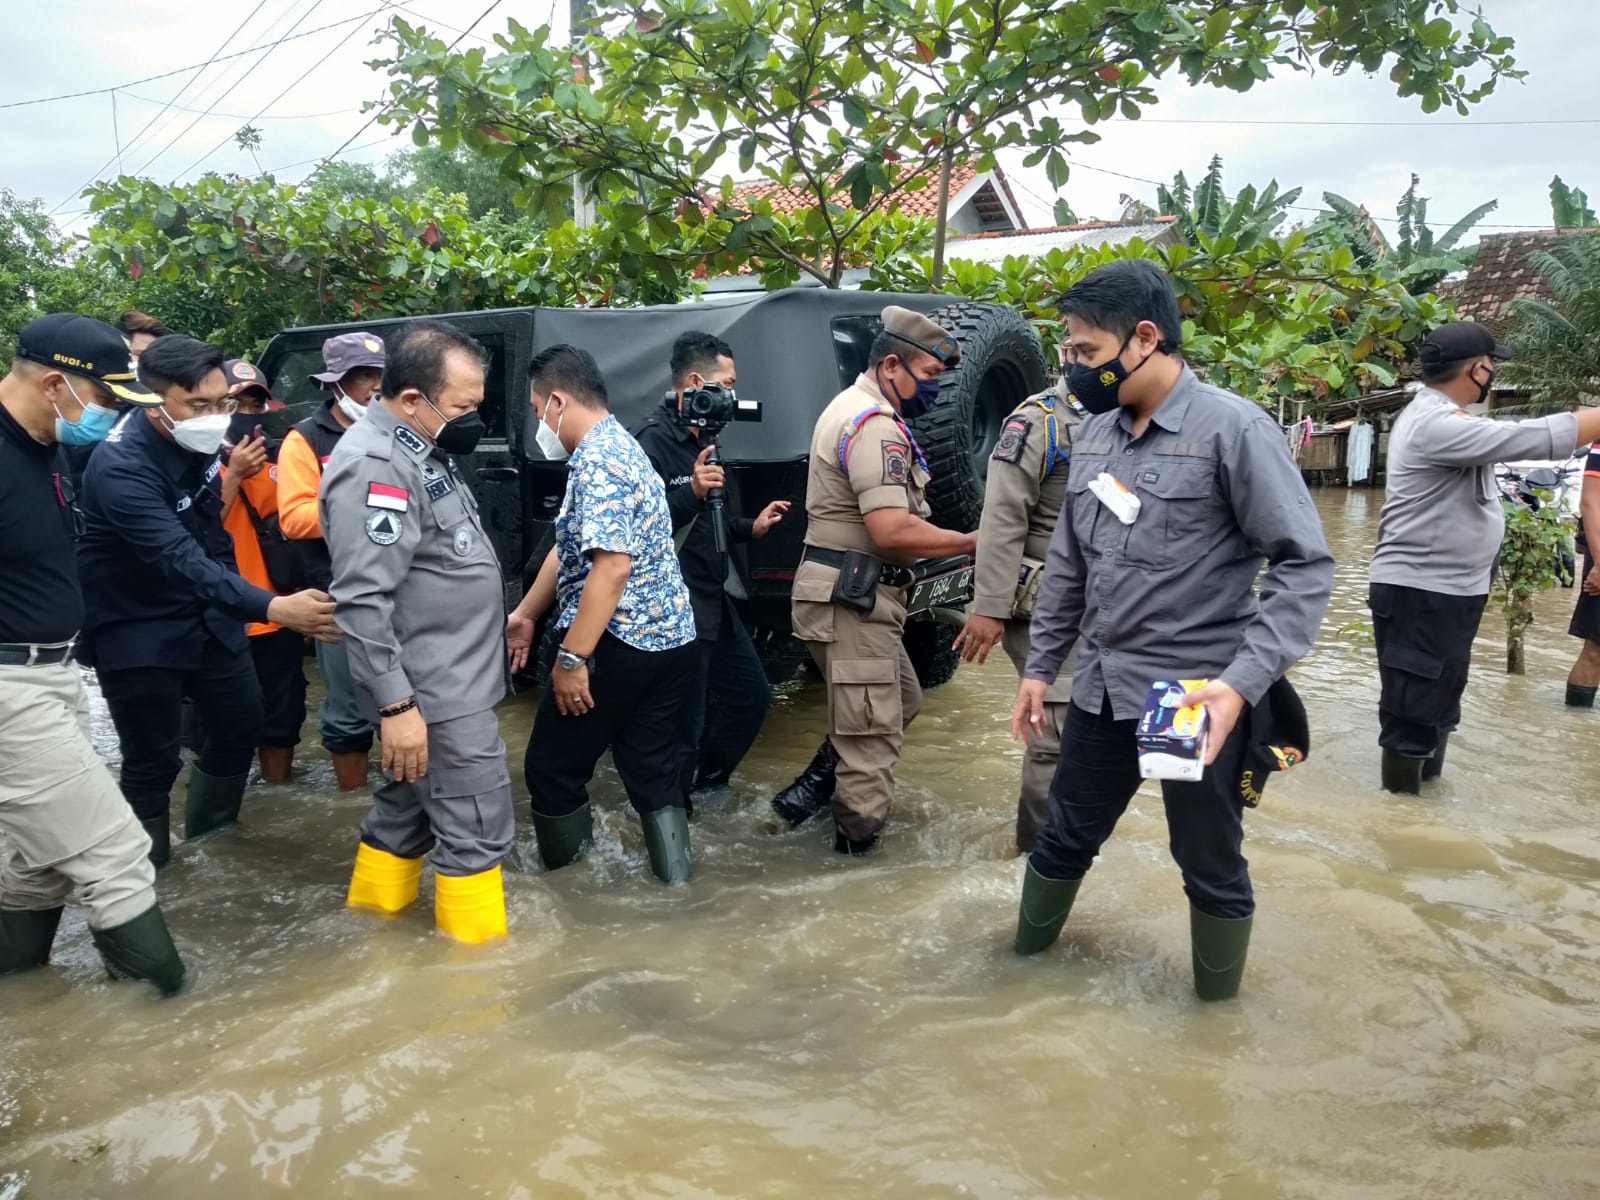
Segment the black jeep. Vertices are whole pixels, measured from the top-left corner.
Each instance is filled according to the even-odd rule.
[[[697,302],[633,309],[506,309],[441,316],[479,340],[491,355],[483,414],[488,431],[476,452],[457,460],[475,492],[507,576],[508,602],[513,604],[552,540],[551,530],[565,487],[566,467],[544,460],[532,435],[526,378],[530,359],[545,346],[569,342],[591,351],[602,369],[616,416],[630,428],[659,406],[669,386],[667,365],[673,340],[686,330],[704,330],[728,341],[738,362],[740,396],[761,401],[762,421],[730,424],[718,439],[727,472],[729,515],[753,516],[772,499],[793,499],[797,512],[761,541],[732,547],[733,571],[728,582],[775,676],[787,673],[799,656],[789,628],[789,589],[800,557],[808,450],[814,423],[826,403],[864,369],[882,307],[892,303],[928,312],[960,339],[964,353],[959,367],[944,378],[937,407],[913,424],[934,476],[928,493],[936,523],[961,530],[975,529],[981,510],[984,471],[1003,418],[1017,403],[1046,385],[1046,363],[1038,338],[1024,318],[1010,307],[957,301],[937,296],[797,288],[771,293],[717,293]],[[328,336],[358,328],[383,334],[404,320],[382,319],[356,324],[297,328],[275,335],[258,362],[287,408],[273,417],[270,430],[277,435],[326,399],[307,378],[322,368],[321,345]],[[949,647],[963,594],[911,621],[906,641],[923,683],[931,686],[948,680],[957,662]]]

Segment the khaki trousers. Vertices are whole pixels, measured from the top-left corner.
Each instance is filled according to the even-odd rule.
[[[902,640],[906,617],[904,590],[880,587],[870,616],[841,605],[801,598],[818,590],[797,585],[793,604],[795,633],[807,646],[828,684],[829,737],[840,759],[832,810],[838,829],[853,841],[865,841],[883,828],[894,796],[895,772],[906,729],[921,709],[921,691]],[[818,570],[813,563],[802,565],[807,574]],[[837,572],[827,568],[828,588]]]
[[[155,903],[155,872],[148,858],[151,843],[89,738],[89,695],[75,664],[0,667],[0,842],[0,909],[37,912],[62,906],[75,884],[92,929],[113,929],[141,915]]]
[[[1074,656],[1070,656],[1057,679],[1047,691],[1044,709],[1045,720],[1035,740],[1027,745],[1024,751],[1017,816],[1017,846],[1024,853],[1030,851],[1049,814],[1049,791],[1060,757],[1060,742],[1069,704]],[[1029,622],[1020,619],[1007,620],[1001,644],[1021,678],[1030,648]]]

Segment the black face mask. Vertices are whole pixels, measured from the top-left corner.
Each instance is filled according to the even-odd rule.
[[[1080,363],[1068,364],[1065,373],[1069,394],[1091,414],[1099,414],[1113,411],[1118,407],[1121,384],[1150,360],[1148,355],[1130,370],[1121,365],[1121,355],[1130,343],[1134,333],[1130,332],[1120,345],[1116,353],[1105,363],[1098,366],[1090,366]]]
[[[257,425],[261,423],[262,414],[252,413],[236,412],[232,417],[224,439],[229,445],[237,445],[248,437],[252,435]]]
[[[476,409],[447,420],[425,395],[424,402],[443,420],[443,424],[432,435],[435,446],[449,454],[469,454],[473,452],[486,431],[486,424]]]
[[[1495,377],[1495,371],[1491,368],[1486,379],[1479,386],[1478,403],[1486,403],[1489,398]]]

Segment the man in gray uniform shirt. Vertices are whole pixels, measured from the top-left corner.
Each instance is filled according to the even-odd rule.
[[[1202,383],[1179,356],[1181,321],[1170,281],[1147,260],[1127,260],[1095,269],[1063,296],[1071,394],[1089,413],[1075,434],[1065,505],[1052,537],[1030,631],[1032,643],[1012,720],[1013,737],[1043,725],[1048,690],[1075,644],[1079,646],[1048,822],[1028,857],[1015,948],[1024,955],[1042,951],[1058,937],[1083,878],[1140,784],[1136,731],[1150,685],[1159,680],[1207,678],[1183,703],[1205,705],[1211,732],[1203,779],[1161,784],[1171,845],[1190,903],[1195,990],[1205,1000],[1235,996],[1242,976],[1254,905],[1243,841],[1241,776],[1252,735],[1252,709],[1314,642],[1331,591],[1333,563],[1315,510],[1278,426],[1257,404]],[[1140,508],[1126,523],[1090,489],[1105,474],[1139,499]],[[1264,561],[1267,569],[1258,594],[1255,581]]]
[[[1465,413],[1465,406],[1489,398],[1496,360],[1510,356],[1485,327],[1470,321],[1443,325],[1425,338],[1418,352],[1424,385],[1396,420],[1388,442],[1386,492],[1375,553],[1370,568],[1369,606],[1373,615],[1381,682],[1380,715],[1381,777],[1385,790],[1416,795],[1422,781],[1441,774],[1448,736],[1460,721],[1460,702],[1468,677],[1472,644],[1486,605],[1505,522],[1492,464],[1503,460],[1563,458],[1600,436],[1600,407],[1516,422],[1498,421]]]
[[[472,452],[483,433],[484,359],[480,345],[446,323],[418,320],[389,340],[381,395],[341,438],[323,474],[319,495],[321,526],[330,550],[336,619],[346,641],[352,677],[368,719],[378,719],[385,781],[363,822],[347,903],[395,914],[416,899],[423,855],[430,852],[435,873],[435,920],[440,930],[471,943],[507,932],[501,866],[515,832],[505,748],[492,710],[507,688],[501,568],[479,517],[477,503],[450,456]]]

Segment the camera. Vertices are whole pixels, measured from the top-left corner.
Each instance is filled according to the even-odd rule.
[[[681,405],[675,409],[679,423],[717,432],[733,421],[761,421],[761,405],[760,401],[740,399],[733,388],[726,388],[716,382],[708,382],[698,387],[686,389],[683,394]],[[669,393],[669,400],[674,397]]]

